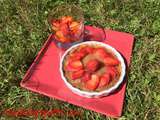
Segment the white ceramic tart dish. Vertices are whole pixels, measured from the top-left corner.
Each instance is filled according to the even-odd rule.
[[[89,42],[85,42],[77,44],[73,46],[66,50],[62,57],[60,61],[60,72],[62,79],[67,87],[73,92],[76,94],[77,94],[84,97],[91,98],[97,98],[106,96],[110,94],[116,90],[117,89],[118,89],[121,84],[124,80],[125,75],[126,71],[126,67],[123,57],[121,55],[116,49],[109,45],[101,42],[91,41],[87,41]],[[70,82],[69,82],[64,73],[63,67],[64,63],[64,61],[66,57],[70,52],[74,50],[80,46],[82,46],[83,45],[89,46],[96,45],[106,49],[107,50],[111,51],[112,54],[119,60],[120,64],[120,69],[121,71],[119,76],[118,79],[115,84],[112,84],[114,85],[101,91],[89,91],[83,90],[73,86]]]

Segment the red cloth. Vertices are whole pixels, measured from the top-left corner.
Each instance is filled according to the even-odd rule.
[[[51,34],[43,47],[39,53],[31,66],[24,77],[24,78],[21,82],[21,86],[35,92],[54,98],[85,108],[91,110],[104,114],[108,116],[117,117],[121,116],[124,101],[126,85],[126,78],[123,84],[119,87],[119,89],[112,94],[106,97],[100,98],[86,98],[79,96],[75,94],[69,89],[66,86],[61,78],[59,70],[59,61],[60,59],[59,54],[60,50],[56,47],[54,43],[51,39],[52,35]],[[128,66],[129,65],[132,51],[132,48],[134,40],[134,36],[130,34],[126,33],[109,30],[106,30],[106,39],[104,42],[112,46],[118,50],[122,55],[125,59]],[[87,29],[91,30],[94,34],[98,34],[98,29],[93,27],[88,26]]]

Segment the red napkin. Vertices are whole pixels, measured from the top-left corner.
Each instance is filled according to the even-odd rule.
[[[123,83],[114,93],[106,97],[100,98],[87,98],[79,96],[75,94],[69,89],[66,86],[61,78],[59,70],[59,59],[60,61],[59,53],[60,51],[55,45],[52,38],[54,36],[50,35],[48,39],[39,53],[31,66],[24,77],[24,78],[21,82],[21,86],[35,92],[54,98],[76,105],[80,106],[84,108],[98,112],[104,114],[108,116],[117,117],[121,116],[124,100],[126,85],[126,79]],[[110,30],[106,30],[106,39],[104,42],[112,46],[118,50],[122,55],[125,59],[128,66],[129,65],[132,51],[132,48],[134,40],[134,36],[130,34],[126,33],[118,32]],[[96,35],[99,31],[100,29],[88,26],[87,25],[87,29]]]

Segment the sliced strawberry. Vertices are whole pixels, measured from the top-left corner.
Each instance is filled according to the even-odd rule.
[[[104,64],[114,66],[119,64],[119,61],[117,59],[110,57],[105,57],[103,61],[104,61]]]
[[[99,79],[100,80],[98,75],[94,74],[90,77],[92,78],[86,82],[85,87],[89,90],[94,90],[98,87],[99,83]]]
[[[114,79],[116,77],[117,73],[117,69],[114,67],[108,67],[107,69],[107,73],[110,74],[111,78]]]
[[[96,48],[95,50],[95,54],[100,57],[103,58],[108,56],[108,54],[104,48]]]
[[[80,52],[87,54],[93,53],[94,52],[94,48],[90,47],[86,46],[88,47],[84,47],[80,49]]]
[[[89,53],[87,52],[85,47],[81,47],[83,48],[80,48],[79,52],[85,54],[85,55]]]
[[[80,69],[76,69],[70,66],[70,64],[67,64],[65,68],[67,71],[71,71],[71,72],[79,70]]]
[[[84,70],[82,68],[81,70],[73,72],[70,74],[70,78],[73,80],[77,79],[83,76],[84,72]]]
[[[79,60],[83,58],[85,55],[85,53],[77,52],[78,53],[74,53],[71,55],[71,59],[75,60]]]
[[[70,67],[71,67],[78,70],[83,68],[83,65],[81,61],[79,60],[74,60],[70,62],[69,63]]]
[[[108,74],[103,74],[105,75],[101,76],[99,86],[97,87],[103,87],[109,84],[110,82],[110,75]]]
[[[99,61],[95,60],[92,60],[88,61],[86,65],[86,69],[91,72],[93,72],[97,70],[99,66]]]
[[[72,71],[70,72],[81,70],[83,67],[83,65],[81,61],[76,59],[72,59],[72,57],[70,57],[67,61],[67,65],[66,63],[65,68],[67,71]]]
[[[89,54],[94,52],[94,48],[90,47],[86,47],[85,50],[88,54],[89,52]]]
[[[86,72],[82,78],[82,82],[85,82],[91,79],[91,74]]]

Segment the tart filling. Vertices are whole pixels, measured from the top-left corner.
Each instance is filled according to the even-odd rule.
[[[120,62],[114,54],[109,50],[99,45],[81,45],[73,49],[66,55],[64,59],[62,68],[64,73],[64,75],[69,83],[74,87],[75,87],[81,90],[88,91],[94,91],[99,92],[110,88],[115,85],[119,78],[121,74],[121,66]]]

